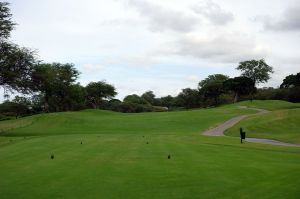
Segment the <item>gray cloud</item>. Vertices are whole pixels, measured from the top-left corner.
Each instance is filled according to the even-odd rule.
[[[206,0],[208,1],[200,2],[196,5],[192,7],[192,10],[196,13],[202,15],[207,18],[210,22],[216,25],[224,25],[234,20],[234,18],[233,14],[229,12],[224,10],[217,4],[210,0]]]
[[[290,7],[285,10],[281,19],[277,21],[273,21],[275,20],[269,17],[264,18],[264,25],[265,29],[270,30],[274,30],[279,31],[277,30],[286,31],[299,31],[300,29],[300,4],[297,4],[296,6]]]
[[[268,55],[268,51],[266,48],[256,45],[254,40],[241,35],[221,34],[214,37],[200,37],[202,38],[194,37],[185,37],[179,40],[175,44],[174,51],[171,52],[178,55],[187,56],[202,59],[206,59],[214,62],[233,63],[237,63],[244,60],[251,59],[257,59],[264,58]]]
[[[187,32],[192,31],[195,27],[200,21],[196,18],[174,10],[167,9],[163,7],[151,3],[147,1],[141,0],[129,0],[129,4],[135,6],[140,15],[147,18],[150,22],[149,26],[151,31],[160,31],[171,30],[177,32]]]

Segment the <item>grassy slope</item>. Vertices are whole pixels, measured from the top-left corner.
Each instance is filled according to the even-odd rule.
[[[253,100],[252,102],[250,101],[244,101],[237,104],[240,106],[245,106],[255,108],[260,108],[269,110],[273,110],[288,109],[300,108],[300,103],[293,103],[285,101],[275,100]]]
[[[229,129],[225,133],[226,135],[235,136],[239,136],[239,128],[242,127],[246,132],[248,137],[265,138],[288,142],[292,143],[296,143],[300,144],[300,108],[296,109],[279,110],[268,113],[262,115],[252,116],[240,122],[240,123]]]
[[[199,134],[203,130],[216,125],[234,116],[251,111],[235,109],[231,105],[220,108],[182,112],[163,113],[123,114],[99,111],[87,111],[75,113],[63,113],[42,115],[25,118],[21,120],[0,122],[0,129],[4,130],[6,137],[0,136],[0,192],[1,198],[200,198],[298,198],[300,191],[298,186],[300,182],[300,149],[248,143],[243,145],[239,144],[239,139],[231,137],[206,137]],[[50,159],[51,154],[55,154],[55,160]],[[167,154],[171,154],[171,160],[167,159]],[[22,128],[14,127],[26,126]]]
[[[70,134],[125,134],[173,134],[198,133],[208,128],[212,127],[237,115],[256,112],[249,110],[242,110],[236,107],[226,106],[215,109],[208,109],[188,111],[173,112],[155,113],[126,114],[96,110],[88,110],[81,112],[75,112],[59,113],[45,114],[24,118],[19,120],[5,121],[0,124],[0,129],[12,129],[8,131],[6,130],[1,134],[13,136],[53,135]],[[24,126],[23,128],[13,128],[15,127]]]

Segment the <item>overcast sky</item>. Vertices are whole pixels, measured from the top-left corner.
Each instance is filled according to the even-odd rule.
[[[135,93],[139,94],[152,89],[157,96],[170,94],[175,95],[183,88],[189,87],[196,88],[199,81],[211,74],[222,73],[233,77],[240,74],[235,69],[240,61],[251,59],[265,59],[268,64],[274,67],[275,71],[269,83],[259,86],[279,86],[285,76],[294,73],[300,72],[300,0],[170,0],[25,0],[10,0],[13,17],[18,24],[12,35],[12,40],[21,45],[37,50],[40,59],[49,62],[74,63],[76,67],[81,73],[79,80],[84,86],[91,81],[105,80],[116,87],[121,99],[126,95]]]

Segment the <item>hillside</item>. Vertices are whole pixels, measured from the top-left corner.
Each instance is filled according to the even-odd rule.
[[[98,110],[86,110],[79,112],[67,112],[46,114],[42,114],[15,120],[0,122],[0,130],[3,131],[2,135],[11,136],[19,136],[50,135],[75,134],[124,134],[128,133],[133,134],[174,134],[199,133],[208,128],[212,127],[237,115],[246,114],[256,112],[251,110],[241,109],[237,107],[225,106],[220,108],[210,109],[202,109],[186,111],[155,113],[135,113],[129,114],[106,111]]]

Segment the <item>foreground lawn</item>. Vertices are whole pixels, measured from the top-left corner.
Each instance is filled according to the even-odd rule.
[[[264,138],[273,139],[287,142],[300,144],[300,108],[296,109],[290,109],[274,111],[266,114],[260,115],[252,116],[240,122],[240,123],[229,129],[225,133],[226,135],[235,136],[239,136],[239,127],[243,127],[247,134],[247,137]]]
[[[175,112],[159,113],[125,114],[106,111],[90,110],[79,112],[44,114],[8,121],[0,122],[0,198],[22,198],[26,199],[39,198],[160,198],[270,198],[299,198],[300,192],[300,148],[284,147],[250,143],[240,144],[239,138],[231,137],[208,137],[200,135],[204,130],[214,127],[235,116],[254,113],[254,110],[240,109],[235,104],[217,108]]]

